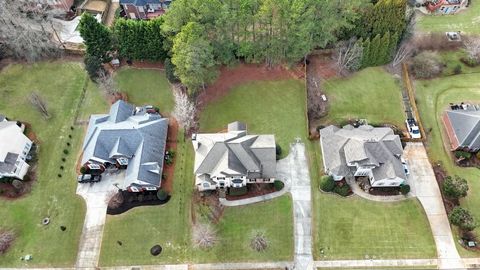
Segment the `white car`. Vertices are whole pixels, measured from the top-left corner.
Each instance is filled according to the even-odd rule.
[[[411,138],[415,139],[419,139],[421,138],[421,134],[418,126],[415,120],[413,119],[407,119],[406,121],[406,125]]]

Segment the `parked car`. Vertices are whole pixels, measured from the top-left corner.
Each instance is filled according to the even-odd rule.
[[[415,120],[416,119],[411,118],[409,119],[407,119],[406,122],[407,129],[409,133],[411,138],[415,139],[419,139],[421,138],[421,134],[418,126]]]
[[[99,182],[103,176],[99,175],[83,174],[78,176],[77,181],[80,183],[84,183]]]
[[[407,162],[406,161],[404,158],[401,158],[403,169],[404,167],[405,175],[409,176],[408,175],[410,174]]]

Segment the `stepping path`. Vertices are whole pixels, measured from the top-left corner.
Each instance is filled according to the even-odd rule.
[[[411,178],[410,184],[412,188],[423,207],[428,218],[436,246],[439,263],[438,262],[439,269],[465,269],[464,263],[458,254],[446,212],[444,207],[442,198],[433,170],[428,158],[424,145],[421,143],[407,143],[404,154],[405,158],[409,161]]]

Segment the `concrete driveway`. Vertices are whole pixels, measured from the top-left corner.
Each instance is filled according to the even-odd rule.
[[[438,256],[440,269],[461,269],[465,268],[456,248],[447,215],[443,203],[439,187],[436,181],[432,167],[428,159],[424,145],[421,143],[407,143],[404,153],[404,156],[408,161],[410,168],[410,175],[409,180],[412,190],[420,201],[424,209],[430,224],[435,242]]]
[[[277,172],[278,176],[287,181],[291,186],[290,191],[292,195],[294,215],[295,261],[295,269],[309,270],[313,269],[312,242],[311,207],[311,186],[308,163],[305,152],[305,144],[298,142],[291,145],[290,153],[288,156],[277,163]]]
[[[124,173],[110,175],[104,174],[101,181],[97,183],[88,183],[78,184],[76,193],[84,198],[86,205],[86,213],[76,261],[75,268],[94,268],[98,266],[99,257],[100,253],[104,226],[106,218],[107,202],[108,195],[118,189],[113,185],[116,183],[121,183],[124,177]]]

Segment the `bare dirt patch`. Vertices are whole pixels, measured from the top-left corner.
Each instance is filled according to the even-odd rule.
[[[304,77],[303,68],[302,66],[296,66],[290,70],[281,66],[277,66],[269,69],[260,64],[246,64],[242,63],[234,67],[226,67],[224,66],[220,68],[220,73],[218,79],[213,84],[209,85],[205,91],[201,92],[197,99],[198,103],[202,107],[209,103],[219,99],[227,94],[231,88],[251,81],[274,80],[296,79],[300,79]]]

